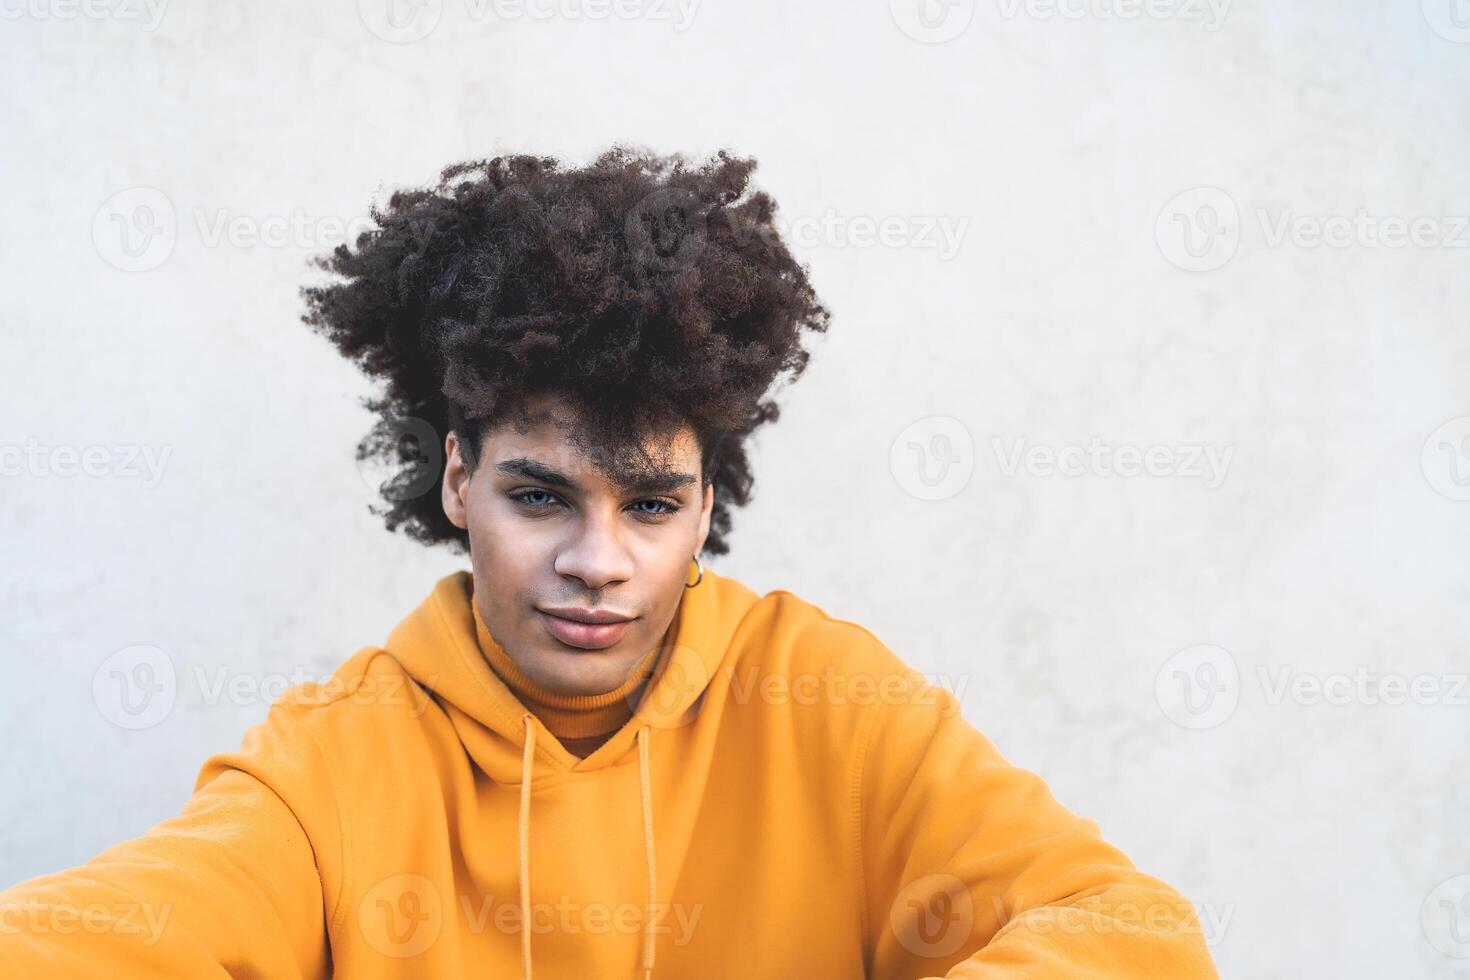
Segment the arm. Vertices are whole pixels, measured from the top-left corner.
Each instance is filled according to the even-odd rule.
[[[76,867],[23,881],[0,893],[0,958],[9,976],[102,976],[115,980],[169,976],[226,980],[231,977],[325,978],[330,974],[323,891],[311,841],[287,798],[305,813],[330,802],[307,786],[316,777],[329,787],[320,754],[310,733],[293,722],[289,709],[274,706],[267,720],[248,731],[240,752],[219,754],[206,761],[182,813]]]
[[[884,651],[893,672],[914,675],[901,697],[884,698],[868,706],[858,735],[854,768],[861,856],[864,868],[871,976],[879,978],[1124,977],[1217,978],[1192,905],[1167,884],[1136,869],[1125,855],[1101,839],[1097,825],[1070,812],[1055,799],[1038,775],[1009,765],[990,741],[964,719],[954,695],[917,677],[891,653]]]

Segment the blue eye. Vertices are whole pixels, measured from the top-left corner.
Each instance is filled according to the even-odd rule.
[[[534,495],[540,495],[545,497],[552,501],[556,499],[553,495],[544,490],[538,489],[532,489],[523,491],[511,495],[512,499],[536,508],[544,506],[542,502],[527,499]]]

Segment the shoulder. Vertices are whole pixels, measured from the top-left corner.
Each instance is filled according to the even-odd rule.
[[[294,684],[272,702],[264,719],[248,728],[237,751],[219,753],[208,761],[200,777],[201,784],[213,773],[224,767],[303,771],[318,775],[340,764],[350,748],[365,749],[377,742],[401,739],[408,728],[419,725],[427,712],[439,710],[431,692],[416,682],[388,652],[378,647],[364,647],[341,664],[328,678]]]
[[[778,652],[783,660],[797,666],[831,666],[872,673],[913,673],[912,669],[881,639],[870,629],[860,623],[831,614],[822,606],[787,589],[774,589],[761,596],[751,609],[742,625],[743,631],[760,635],[767,650]]]
[[[358,739],[371,730],[390,731],[398,724],[417,721],[428,711],[437,709],[432,688],[417,681],[394,656],[383,648],[370,646],[361,649],[345,661],[327,679],[298,684],[286,691],[272,706],[272,714],[278,713],[323,740],[347,737]]]
[[[791,692],[794,700],[802,690],[808,692],[815,705],[862,715],[883,704],[902,705],[942,699],[943,692],[929,684],[928,679],[865,625],[830,613],[822,606],[787,589],[774,589],[759,597],[746,615],[732,645],[731,669],[747,674],[754,673],[759,679],[778,678],[775,684]]]

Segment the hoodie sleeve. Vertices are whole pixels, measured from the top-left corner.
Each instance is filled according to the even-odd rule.
[[[1036,774],[1008,764],[992,743],[962,717],[957,699],[886,653],[894,670],[907,672],[910,680],[867,706],[858,733],[853,774],[872,977],[890,980],[921,978],[1113,978],[1126,977],[1217,978],[1192,904],[1163,881],[1138,871],[1124,854],[1101,839],[1097,825],[1063,808]]]
[[[331,846],[336,832],[329,829],[314,840],[303,822],[335,826],[324,763],[313,737],[286,706],[273,706],[267,720],[247,731],[240,751],[213,755],[204,764],[182,812],[70,869],[29,879],[0,892],[0,959],[7,975],[31,977],[196,978],[266,977],[299,980],[330,976],[323,893],[313,846]]]

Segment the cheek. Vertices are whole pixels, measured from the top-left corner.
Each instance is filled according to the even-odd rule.
[[[495,596],[508,598],[499,599],[500,612],[516,617],[515,602],[509,598],[525,593],[534,582],[538,570],[544,566],[536,535],[527,532],[523,522],[518,522],[494,501],[479,500],[471,510],[467,530],[470,540],[472,563],[481,581],[496,583]]]
[[[692,580],[694,575],[692,553],[692,548],[691,553],[686,555],[682,549],[676,554],[664,557],[660,564],[658,573],[655,577],[656,585],[660,595],[671,608],[679,602],[684,591],[684,582]]]
[[[517,553],[533,550],[537,539],[534,525],[520,519],[510,502],[496,496],[477,494],[471,496],[467,502],[467,530],[473,546],[483,548],[495,561],[514,561]]]

